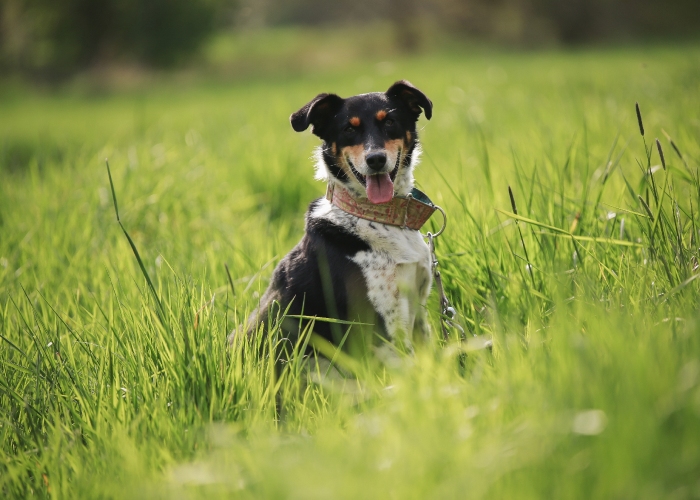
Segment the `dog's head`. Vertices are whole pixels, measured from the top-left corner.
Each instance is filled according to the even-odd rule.
[[[425,94],[405,80],[394,83],[386,92],[362,94],[344,99],[334,94],[320,94],[290,117],[292,126],[296,132],[305,131],[311,124],[313,133],[324,141],[319,153],[318,178],[326,180],[342,182],[356,197],[366,197],[373,203],[387,203],[395,195],[406,196],[413,186],[412,172],[418,153],[417,144],[416,123],[422,111],[429,120],[432,115],[432,103]]]

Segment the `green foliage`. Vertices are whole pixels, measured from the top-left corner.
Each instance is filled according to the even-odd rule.
[[[656,498],[700,495],[700,371],[698,227],[700,147],[697,121],[699,48],[676,48],[534,54],[451,53],[357,66],[275,82],[207,83],[187,90],[167,83],[143,91],[88,98],[69,94],[0,96],[0,378],[0,492],[3,497],[325,497]],[[271,339],[240,340],[229,350],[225,336],[249,315],[275,264],[302,235],[304,205],[325,191],[312,177],[313,136],[295,134],[288,125],[288,114],[321,90],[347,95],[385,88],[398,78],[408,78],[433,98],[435,116],[420,124],[425,155],[416,175],[420,187],[448,211],[450,225],[436,243],[445,283],[469,333],[493,337],[492,351],[477,341],[433,341],[396,365],[379,369],[368,360],[336,360],[351,365],[358,377],[349,379],[298,355],[276,371]],[[104,159],[108,156],[122,225],[138,250],[140,263],[118,225]],[[433,296],[429,305],[433,330],[438,332],[437,302]],[[646,136],[640,136],[634,103],[638,100]],[[654,138],[659,136],[664,167]]]

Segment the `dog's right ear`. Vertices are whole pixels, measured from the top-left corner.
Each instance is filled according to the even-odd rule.
[[[316,135],[320,137],[324,128],[328,122],[338,111],[341,107],[344,100],[336,94],[330,94],[324,93],[318,95],[311,101],[290,116],[290,121],[292,126],[295,131],[300,132],[305,131],[311,124],[313,127],[312,132]]]

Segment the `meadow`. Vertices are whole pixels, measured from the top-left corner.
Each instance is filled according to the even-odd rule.
[[[124,90],[42,90],[7,84],[0,93],[0,497],[22,498],[700,498],[700,263],[700,46],[649,46],[530,53],[452,49],[385,60],[368,58],[313,71],[286,71],[239,79],[167,80]],[[408,79],[434,100],[434,119],[419,122],[424,155],[416,174],[419,187],[448,212],[448,227],[435,244],[447,290],[466,332],[442,341],[435,291],[428,306],[435,339],[395,365],[383,366],[339,356],[333,361],[358,366],[355,376],[340,381],[305,365],[310,359],[296,355],[278,376],[271,355],[251,356],[258,346],[240,341],[228,350],[226,335],[252,311],[276,263],[302,237],[304,209],[326,187],[313,179],[314,135],[292,131],[287,117],[321,91],[346,95],[387,89],[397,79]],[[139,258],[117,222],[105,158],[109,163],[121,221]],[[644,133],[640,131],[635,102],[639,103]]]

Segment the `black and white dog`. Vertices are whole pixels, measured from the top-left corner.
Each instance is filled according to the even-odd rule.
[[[285,311],[288,315],[358,321],[374,338],[369,345],[383,349],[377,335],[402,350],[411,351],[415,341],[429,333],[425,307],[432,281],[429,249],[418,229],[435,209],[429,199],[414,187],[413,171],[420,152],[415,125],[422,111],[429,120],[432,115],[432,103],[425,94],[406,81],[398,81],[385,92],[369,93],[346,98],[333,94],[320,94],[289,117],[293,130],[301,132],[312,126],[312,132],[324,141],[317,151],[317,179],[328,182],[327,196],[312,202],[306,215],[306,232],[302,239],[276,267],[269,286],[250,320],[248,333],[252,334],[270,319]],[[313,331],[337,345],[343,335],[337,324],[316,320]],[[283,323],[283,329],[293,337],[302,321],[295,319]],[[351,329],[346,340],[360,337]],[[367,335],[361,341],[367,347]]]

